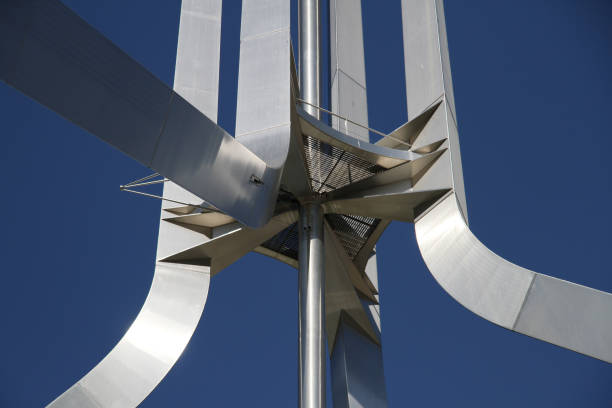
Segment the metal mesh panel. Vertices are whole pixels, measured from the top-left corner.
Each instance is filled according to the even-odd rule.
[[[330,226],[337,236],[348,255],[352,260],[356,256],[379,223],[381,219],[351,215],[327,214],[326,218]],[[277,234],[261,245],[268,249],[286,256],[297,260],[299,255],[297,223],[294,223]]]
[[[298,246],[298,236],[297,223],[294,223],[277,234],[261,245],[266,248],[280,254],[297,260],[299,251]]]
[[[385,168],[369,162],[353,154],[309,136],[304,135],[303,139],[307,164],[312,187],[314,192],[321,193],[328,192],[369,177],[380,172],[385,171]]]
[[[350,258],[353,259],[365,244],[367,240],[381,220],[369,217],[350,215],[329,214],[325,216],[327,220],[339,239]]]
[[[313,192],[320,193],[328,192],[366,178],[385,170],[385,168],[367,161],[353,154],[309,136],[303,137],[307,165]],[[381,219],[351,215],[329,214],[325,217],[351,259],[355,257],[379,223]],[[297,223],[295,223],[280,232],[261,245],[273,251],[297,260],[299,252]]]

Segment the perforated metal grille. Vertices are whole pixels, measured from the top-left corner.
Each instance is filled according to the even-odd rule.
[[[367,161],[353,154],[309,136],[304,135],[303,139],[307,164],[311,183],[314,192],[319,193],[328,192],[366,178],[385,170],[385,168]],[[351,260],[356,256],[379,223],[380,219],[351,215],[327,214],[326,218],[331,227],[335,232]],[[297,260],[299,252],[297,222],[280,232],[261,245],[275,252]]]
[[[351,215],[327,214],[326,218],[330,226],[335,233],[350,258],[354,259],[374,230],[378,225],[381,219]],[[283,255],[297,260],[299,255],[297,223],[294,223],[280,232],[270,239],[262,244],[263,247]]]
[[[298,236],[297,223],[294,223],[277,234],[261,245],[262,246],[268,249],[293,259],[298,259],[298,254],[299,250],[298,243],[299,241]]]
[[[328,214],[326,217],[329,224],[336,234],[350,258],[354,259],[357,254],[361,249],[380,222],[380,219],[362,216],[350,215]]]
[[[366,178],[380,172],[385,171],[385,168],[369,162],[353,154],[309,136],[305,135],[303,138],[305,151],[305,155],[312,187],[314,192],[321,193],[328,192]]]

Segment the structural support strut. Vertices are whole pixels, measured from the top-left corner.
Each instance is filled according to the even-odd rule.
[[[323,213],[319,203],[308,203],[300,207],[299,250],[299,273],[298,277],[299,293],[299,398],[300,408],[325,408],[325,388],[326,384],[325,375],[326,366],[325,345],[325,325],[324,320],[325,312],[324,303],[325,299],[324,285],[325,281],[324,266],[323,223]]]

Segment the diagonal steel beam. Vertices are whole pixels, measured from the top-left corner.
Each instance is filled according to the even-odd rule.
[[[52,402],[51,407],[129,407],[138,405],[157,386],[181,355],[198,323],[206,301],[211,278],[210,267],[176,263],[157,262],[151,288],[143,307],[126,334],[102,361],[67,391]],[[184,0],[182,4],[175,77],[175,89],[202,112],[215,120],[217,116],[218,82],[221,20],[221,0],[192,1]],[[209,241],[209,236],[171,223],[173,219],[183,219],[190,216],[176,216],[172,211],[179,205],[163,200],[158,241],[157,258]],[[203,200],[171,182],[164,183],[163,198],[176,201],[199,202]],[[208,218],[228,217],[213,211],[200,215]]]
[[[8,0],[0,3],[0,80],[11,86],[176,183],[247,225],[256,227],[264,225],[273,212],[281,174],[278,164],[272,160],[269,164],[237,141],[187,100],[163,83],[60,2],[56,0]],[[185,93],[188,98],[198,104],[193,94]],[[262,182],[253,183],[254,178]],[[179,65],[179,71],[186,68]]]

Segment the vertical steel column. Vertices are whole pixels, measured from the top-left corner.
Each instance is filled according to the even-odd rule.
[[[300,208],[299,243],[299,273],[298,278],[299,292],[299,408],[324,408],[326,401],[326,391],[325,326],[324,322],[325,310],[324,284],[325,280],[324,269],[323,216],[320,204],[316,202],[303,204]]]
[[[299,64],[300,94],[301,98],[308,102],[320,107],[320,46],[319,23],[320,19],[319,10],[319,0],[299,0]],[[319,110],[311,106],[303,104],[304,108],[309,114],[319,118]]]
[[[325,373],[326,367],[325,344],[324,304],[325,298],[324,286],[325,278],[324,271],[323,218],[321,206],[318,202],[307,202],[300,205],[299,246],[299,386],[299,408],[324,408],[326,400],[326,388]],[[320,48],[319,29],[319,0],[299,0],[299,62],[300,94],[302,99],[314,105],[320,106],[319,61]],[[305,111],[319,119],[319,111],[311,106],[304,105]]]

